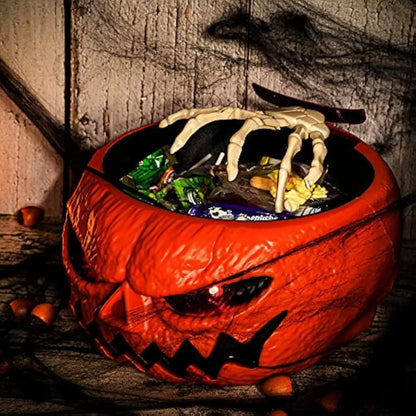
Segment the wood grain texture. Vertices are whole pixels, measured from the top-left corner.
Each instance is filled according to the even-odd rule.
[[[294,396],[288,399],[265,398],[256,386],[214,387],[190,383],[166,383],[149,378],[131,367],[119,365],[100,355],[75,320],[68,306],[68,289],[60,258],[60,237],[61,223],[44,221],[37,229],[28,229],[18,225],[12,216],[0,216],[1,241],[0,252],[0,349],[11,358],[12,363],[9,372],[0,378],[0,413],[9,415],[41,413],[60,414],[187,415],[264,415],[273,408],[282,408],[292,415],[327,415],[316,403],[324,393],[339,388],[344,392],[338,415],[411,415],[416,409],[416,404],[412,396],[416,381],[415,343],[413,337],[416,328],[415,311],[416,287],[413,277],[415,266],[416,241],[405,240],[402,249],[400,274],[392,292],[380,305],[371,328],[343,347],[338,349],[314,366],[293,376]],[[16,324],[9,312],[8,302],[19,297],[31,298],[35,303],[47,301],[60,308],[57,319],[49,329],[38,329],[26,322]]]
[[[38,130],[5,94],[0,88],[0,124],[2,131],[0,135],[0,158],[1,162],[0,189],[0,213],[14,213],[19,209],[27,205],[37,205],[45,208],[45,215],[49,217],[62,217],[62,175],[63,163],[61,158]]]
[[[63,122],[64,101],[63,93],[64,81],[64,50],[63,5],[61,1],[39,0],[32,1],[20,0],[11,2],[1,1],[0,6],[1,21],[0,30],[0,56],[22,79],[32,90],[50,113],[57,119]]]
[[[76,64],[75,79],[77,93],[73,121],[85,135],[85,145],[96,147],[134,127],[154,121],[185,107],[202,106],[211,106],[225,103],[235,105],[242,101],[245,91],[244,70],[245,46],[223,42],[212,42],[206,32],[209,23],[218,20],[224,11],[236,7],[246,7],[244,1],[230,2],[208,1],[192,2],[167,0],[155,2],[146,2],[130,0],[112,4],[103,1],[89,2],[78,0],[74,6],[74,42],[76,46]]]
[[[19,76],[0,58],[0,87],[4,92],[13,102],[38,129],[56,152],[58,154],[63,157],[65,152],[65,143],[64,128],[41,103],[31,90],[24,84]]]
[[[47,110],[57,120],[63,124],[64,96],[64,86],[63,7],[62,2],[56,1],[40,0],[32,1],[19,0],[12,2],[0,1],[1,24],[0,29],[0,58],[5,61],[10,68],[15,71]],[[0,126],[2,133],[0,139],[0,159],[2,163],[2,174],[0,178],[0,213],[12,213],[28,203],[44,205],[47,216],[58,217],[62,216],[62,162],[55,152],[33,125],[1,91],[0,100]]]

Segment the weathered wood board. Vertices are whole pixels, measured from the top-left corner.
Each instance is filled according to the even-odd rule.
[[[132,128],[156,120],[179,109],[193,105],[208,106],[226,103],[237,106],[243,99],[245,91],[245,45],[214,44],[206,35],[207,23],[220,19],[224,11],[234,7],[245,8],[245,1],[202,1],[198,2],[170,1],[147,2],[130,0],[110,4],[104,1],[88,2],[79,0],[74,3],[73,17],[74,31],[74,66],[75,88],[73,121],[85,135],[85,145],[96,147]]]
[[[1,164],[0,187],[0,213],[14,213],[19,209],[28,205],[35,205],[45,207],[45,215],[49,217],[62,217],[62,188],[63,160],[54,150],[34,125],[0,89],[0,124],[1,128],[0,141],[0,158]]]
[[[25,83],[54,118],[63,124],[64,117],[64,45],[63,2],[46,0],[29,1],[25,0],[19,0],[11,2],[0,1],[0,57]],[[29,204],[41,205],[45,207],[47,216],[62,217],[62,161],[33,125],[7,96],[0,90],[0,161],[1,165],[0,186],[0,213],[13,213],[23,206]]]
[[[414,338],[416,327],[416,286],[413,276],[415,269],[415,241],[406,240],[403,244],[399,277],[392,292],[379,307],[372,327],[343,347],[338,349],[317,364],[292,377],[295,393],[290,399],[265,398],[257,386],[213,387],[190,383],[166,383],[149,378],[130,367],[119,365],[100,355],[90,340],[78,325],[68,306],[69,293],[60,258],[60,223],[43,222],[37,229],[28,229],[18,225],[13,217],[0,215],[0,350],[0,363],[7,354],[11,359],[11,366],[8,372],[0,376],[0,414],[7,415],[48,413],[53,414],[192,415],[264,415],[273,408],[283,408],[291,415],[327,415],[320,407],[317,400],[326,393],[338,388],[344,394],[337,415],[352,415],[393,416],[414,414],[416,407],[413,393],[416,386],[416,346]],[[57,306],[59,311],[57,318],[49,329],[39,329],[30,325],[29,321],[17,324],[10,313],[8,303],[18,297],[31,299],[36,303],[47,301]]]

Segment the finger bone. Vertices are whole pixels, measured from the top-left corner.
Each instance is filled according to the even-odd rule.
[[[294,156],[298,153],[301,148],[302,140],[300,134],[302,130],[302,126],[298,126],[295,131],[290,134],[288,140],[288,147],[286,152],[283,158],[280,166],[278,180],[275,203],[275,211],[279,213],[283,211],[284,205],[284,195],[291,170],[291,163]]]
[[[325,121],[325,116],[320,112],[315,110],[307,109],[305,111],[305,115],[315,120],[316,123],[324,123]]]
[[[323,137],[320,132],[316,131],[311,134],[313,150],[313,158],[309,172],[304,179],[306,185],[308,189],[322,176],[324,170],[323,165],[324,160],[327,154],[327,149],[324,142]]]
[[[304,179],[305,185],[307,189],[310,189],[312,185],[314,185],[319,179],[322,176],[323,172],[323,168],[315,166],[309,170],[308,174]]]
[[[281,213],[284,209],[284,196],[285,190],[289,176],[289,172],[284,168],[281,168],[279,171],[278,182],[276,191],[275,206],[275,212],[277,213]]]
[[[236,143],[230,142],[227,149],[227,177],[229,181],[232,181],[237,177],[238,173],[238,162],[242,149],[240,145]]]
[[[215,107],[199,109],[194,108],[192,109],[183,109],[170,115],[165,118],[159,123],[159,127],[163,128],[168,126],[179,120],[187,119],[195,117],[201,114],[220,112],[224,107],[222,106],[217,106]]]
[[[297,210],[298,209],[298,205],[295,200],[290,199],[286,199],[284,202],[284,208],[289,212],[293,212]]]

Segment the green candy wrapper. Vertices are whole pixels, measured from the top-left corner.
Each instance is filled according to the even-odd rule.
[[[202,176],[196,176],[194,177],[184,178],[180,178],[173,181],[172,184],[180,201],[183,208],[187,210],[192,206],[201,204],[207,202],[207,197],[210,192],[214,189],[214,183],[212,177]]]
[[[158,190],[154,190],[148,189],[150,190],[142,189],[136,191],[139,193],[145,195],[150,198],[154,199],[158,201],[164,198],[172,188],[172,185],[166,185],[166,186]]]
[[[139,162],[136,168],[125,176],[121,178],[122,183],[131,188],[139,190],[142,189],[147,189],[152,186],[157,184],[160,179],[170,166],[170,162],[164,149],[160,148]]]

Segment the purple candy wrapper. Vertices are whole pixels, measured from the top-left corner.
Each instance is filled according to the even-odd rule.
[[[268,211],[250,206],[245,206],[222,203],[208,203],[206,204],[196,205],[191,207],[188,211],[188,215],[204,218],[223,220],[257,221],[268,221],[295,218],[294,215],[286,213],[272,213]]]

